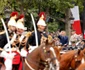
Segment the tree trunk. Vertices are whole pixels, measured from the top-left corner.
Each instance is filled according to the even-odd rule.
[[[69,18],[71,17],[71,13],[69,8],[66,12],[65,17],[66,15],[65,27],[66,32],[69,38],[70,38],[71,34],[71,23]]]

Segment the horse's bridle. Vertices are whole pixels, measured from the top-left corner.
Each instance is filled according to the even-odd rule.
[[[56,54],[52,54],[55,56],[47,61],[51,61],[47,64],[50,66],[52,66],[48,68],[50,69],[48,70],[54,70],[54,68],[50,68],[53,67],[52,63],[55,59],[57,64],[56,68],[57,66],[57,69],[55,70],[59,70],[59,64],[58,60],[56,60],[57,59]],[[50,51],[51,49],[52,53],[56,53],[54,52],[52,47],[50,47]],[[45,48],[47,47],[43,47],[44,52],[47,53],[48,51],[47,52]],[[54,65],[55,67],[55,64]]]
[[[27,59],[25,57],[25,61],[26,65],[32,70],[36,70],[27,62]],[[43,49],[46,54],[46,51],[45,46]]]
[[[32,70],[36,70],[27,62],[27,59],[25,57],[25,61],[26,65]],[[58,58],[55,57],[50,59],[48,57],[48,60],[46,62],[50,61],[50,63]],[[46,55],[48,51],[47,52],[46,47],[43,47],[43,50]],[[46,64],[46,66],[48,65],[50,64]],[[45,65],[45,64],[44,63],[44,65]]]
[[[43,50],[45,54],[49,53],[50,52],[46,50],[46,47],[43,47]],[[53,57],[55,58],[51,58],[50,61],[51,63],[52,61],[57,59],[57,57]]]

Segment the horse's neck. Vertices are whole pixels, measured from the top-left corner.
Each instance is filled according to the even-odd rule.
[[[38,48],[36,49],[29,54],[28,55],[27,59],[31,60],[33,62],[39,62],[40,59],[39,54],[39,49]]]
[[[64,54],[61,55],[61,61],[63,61],[70,62],[73,58],[75,54],[75,52],[73,51],[69,51],[71,52],[68,52]],[[64,57],[64,58],[63,59],[63,57]]]
[[[55,45],[54,50],[55,50],[57,59],[60,60],[61,59],[60,52],[60,51]]]
[[[61,60],[60,60],[60,63],[61,63],[61,70],[62,70],[62,69],[64,70],[68,70],[70,66],[72,60],[74,56],[74,52],[69,52],[69,53],[66,53],[61,55]],[[64,67],[65,69],[63,69]],[[65,67],[64,66],[65,66]]]

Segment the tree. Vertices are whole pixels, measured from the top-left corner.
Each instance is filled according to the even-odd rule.
[[[66,30],[68,33],[69,35],[69,30],[68,32],[69,28],[68,26],[70,25],[68,25],[70,22],[69,18],[71,17],[70,10],[68,10],[76,5],[78,5],[80,9],[80,13],[82,11],[83,7],[83,1],[85,0],[10,0],[12,1],[8,0],[0,0],[2,1],[6,1],[2,3],[5,3],[5,6],[8,5],[9,5],[12,10],[13,11],[17,11],[21,13],[24,13],[26,17],[26,22],[27,24],[25,25],[30,26],[30,23],[32,23],[30,17],[29,13],[33,13],[33,14],[35,18],[35,21],[37,19],[38,15],[39,12],[42,11],[46,12],[46,16],[52,18],[53,20],[54,21],[50,23],[58,22],[56,23],[59,24],[61,20],[62,23],[65,23],[66,27],[65,25],[66,29]],[[4,5],[3,5],[2,9],[3,9]]]
[[[70,35],[70,23],[69,25],[70,21],[69,18],[73,17],[71,15],[70,8],[75,7],[73,6],[78,5],[80,9],[80,13],[83,9],[83,1],[85,0],[53,0],[54,2],[55,4],[56,2],[56,11],[57,11],[65,15],[65,16],[66,17],[62,18],[59,17],[55,18],[65,23],[65,27],[68,34],[69,37]]]

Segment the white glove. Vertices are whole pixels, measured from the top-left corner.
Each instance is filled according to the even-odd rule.
[[[13,56],[17,54],[13,53],[7,53],[6,51],[2,51],[1,53],[1,57],[3,57],[7,59],[13,59],[15,57]]]
[[[16,54],[17,53],[8,53],[7,59],[13,59]]]

